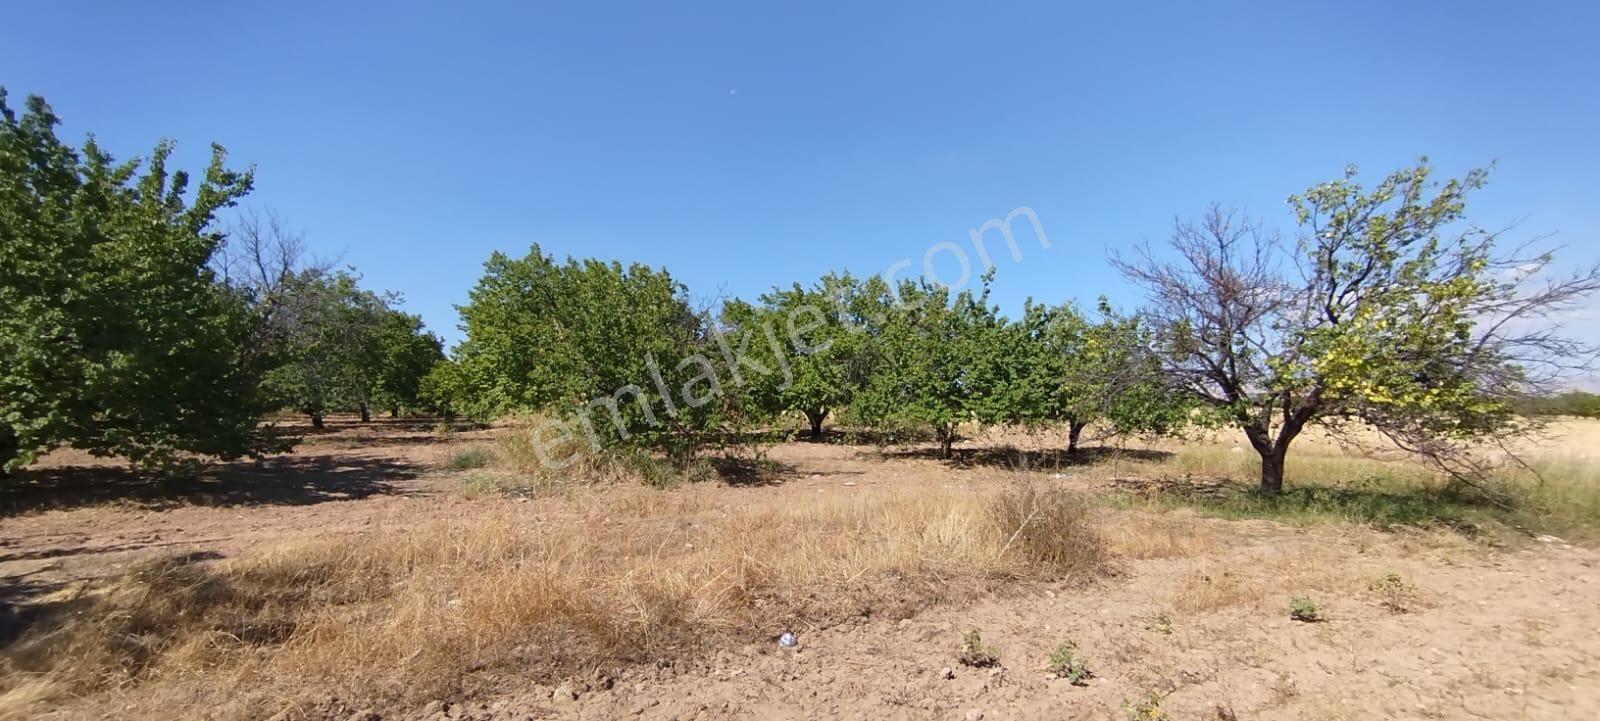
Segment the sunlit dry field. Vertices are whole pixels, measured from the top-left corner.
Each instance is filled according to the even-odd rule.
[[[1153,719],[1588,718],[1600,713],[1600,555],[1593,550],[1600,423],[1560,422],[1528,454],[1544,478],[1518,477],[1520,505],[1505,509],[1436,494],[1442,480],[1394,452],[1309,437],[1290,456],[1291,481],[1314,491],[1268,509],[1237,493],[1254,472],[1255,457],[1228,433],[1093,446],[1068,459],[1053,434],[993,433],[962,443],[956,461],[938,461],[931,446],[782,442],[697,482],[650,488],[618,472],[545,483],[516,464],[510,428],[441,432],[430,422],[380,421],[364,428],[344,418],[289,455],[225,468],[204,481],[156,488],[66,452],[50,458],[29,487],[7,494],[0,529],[5,645],[0,715],[17,718],[412,719],[1080,718]],[[975,628],[994,665],[963,666],[957,644]],[[1049,659],[1068,642],[1087,678],[1057,678]],[[92,501],[71,491],[92,478]]]

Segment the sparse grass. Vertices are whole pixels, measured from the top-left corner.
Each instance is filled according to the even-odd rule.
[[[1084,685],[1092,676],[1092,672],[1084,661],[1076,656],[1077,646],[1069,640],[1057,646],[1049,658],[1048,668],[1054,677],[1067,680],[1073,685]]]
[[[542,416],[531,415],[513,418],[496,438],[496,448],[502,469],[527,479],[523,486],[541,489],[552,489],[604,484],[635,483],[657,488],[668,488],[684,483],[703,482],[719,479],[716,467],[709,460],[697,457],[667,458],[645,449],[625,447],[595,449],[582,437],[574,436],[561,443],[542,448],[535,442],[534,435],[543,420]]]
[[[754,507],[733,515],[676,500],[680,495],[631,486],[543,499],[540,513],[459,519],[245,552],[216,562],[172,557],[94,584],[48,608],[27,636],[0,652],[0,696],[32,683],[30,694],[58,699],[100,694],[128,717],[186,715],[161,693],[163,681],[205,678],[204,689],[183,699],[217,718],[244,717],[261,703],[335,689],[342,699],[408,703],[461,692],[482,677],[550,678],[599,665],[641,663],[695,656],[718,644],[767,638],[783,627],[826,624],[869,612],[896,615],[981,593],[997,579],[1050,580],[1087,573],[1103,560],[1086,513],[1071,495],[1034,493],[1018,487],[967,490],[907,487],[820,498],[814,503]],[[1018,532],[1017,513],[1051,533]]]
[[[1292,620],[1309,623],[1314,623],[1326,620],[1324,605],[1306,596],[1292,596],[1289,601],[1289,615]]]
[[[1182,610],[1194,612],[1209,612],[1259,601],[1263,594],[1262,589],[1256,584],[1248,582],[1231,570],[1202,570],[1185,576],[1179,585],[1172,601],[1174,606]]]
[[[1228,519],[1267,519],[1303,525],[1328,523],[1369,525],[1383,530],[1404,527],[1442,527],[1470,536],[1513,529],[1583,540],[1600,540],[1600,466],[1585,459],[1532,455],[1531,470],[1508,464],[1491,488],[1479,489],[1456,483],[1418,462],[1349,456],[1327,446],[1313,444],[1291,450],[1288,481],[1282,495],[1268,497],[1256,491],[1257,455],[1217,446],[1181,446],[1167,460],[1119,462],[1097,472],[1112,477],[1129,472],[1143,478],[1180,479],[1168,493],[1157,483],[1154,492],[1107,494],[1096,501],[1102,505],[1119,508],[1158,509],[1192,508],[1205,514]],[[1190,478],[1208,481],[1202,492],[1187,486]]]
[[[1247,484],[1226,484],[1205,493],[1165,493],[1156,497],[1119,493],[1104,497],[1100,502],[1113,507],[1155,509],[1192,508],[1203,513],[1227,519],[1267,519],[1302,525],[1326,523],[1365,524],[1380,528],[1444,526],[1469,534],[1476,533],[1484,523],[1494,520],[1501,510],[1485,499],[1446,489],[1408,486],[1391,479],[1369,477],[1355,482],[1337,486],[1306,484],[1290,485],[1278,496],[1263,495]]]
[[[1115,556],[1131,559],[1156,559],[1192,557],[1215,551],[1218,545],[1215,532],[1209,523],[1192,512],[1185,510],[1161,513],[1138,511],[1111,510],[1106,513],[1114,514],[1101,523],[1108,548]],[[1105,505],[1101,499],[1095,499],[1094,504]]]
[[[966,666],[981,668],[994,667],[1000,665],[1000,659],[997,650],[983,642],[980,630],[974,627],[964,632],[958,645],[956,657],[958,662]]]
[[[1566,457],[1543,457],[1532,464],[1532,472],[1516,473],[1509,482],[1518,503],[1511,520],[1520,527],[1558,534],[1571,540],[1600,541],[1600,465],[1589,459]]]
[[[475,446],[464,449],[454,454],[448,464],[450,469],[460,471],[479,469],[486,467],[495,462],[496,455],[493,449],[480,446]]]

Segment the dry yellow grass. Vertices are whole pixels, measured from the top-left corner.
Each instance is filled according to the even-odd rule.
[[[1123,558],[1142,559],[1179,558],[1202,555],[1217,549],[1218,540],[1214,529],[1192,512],[1182,509],[1166,513],[1155,513],[1139,511],[1107,511],[1109,518],[1101,525],[1106,543],[1112,555]]]
[[[1291,594],[1369,596],[1387,607],[1410,608],[1411,597],[1371,585],[1372,570],[1345,575],[1351,551],[1376,531],[1358,531],[1354,541],[1283,556],[1270,551],[1244,559],[1229,550],[1262,526],[1234,525],[1158,499],[1128,504],[1136,510],[1097,507],[1045,486],[988,482],[997,472],[921,477],[931,462],[907,464],[917,481],[873,484],[811,496],[792,489],[659,491],[640,486],[639,470],[658,460],[585,455],[558,474],[538,466],[521,421],[492,439],[492,460],[462,459],[463,478],[483,478],[469,513],[408,526],[259,548],[220,560],[165,558],[48,599],[52,613],[0,655],[0,717],[24,718],[64,702],[88,717],[173,718],[203,708],[213,718],[263,718],[320,692],[380,704],[477,695],[493,688],[610,666],[691,659],[729,641],[764,641],[784,630],[805,630],[861,615],[900,617],[1017,583],[1092,577],[1111,559],[1197,559],[1132,567],[1169,569],[1149,597],[1180,613],[1204,614],[1245,607],[1280,609]],[[1068,466],[1060,483],[1087,486],[1120,476],[1252,478],[1256,458],[1224,444],[1162,442],[1169,455],[1104,456],[1091,466]],[[1334,445],[1312,437],[1293,451],[1290,483],[1393,492],[1438,483],[1426,469],[1387,457],[1353,457]],[[1549,454],[1537,464],[1544,478],[1516,477],[1529,513],[1591,531],[1600,515],[1600,476],[1582,455]],[[1440,553],[1434,530],[1381,536],[1420,554]],[[1317,516],[1366,522],[1365,505],[1306,509]],[[1283,519],[1287,510],[1220,506],[1206,513]],[[520,503],[501,498],[505,489],[525,490],[535,497]]]
[[[173,557],[147,563],[123,576],[78,591],[54,622],[6,650],[3,690],[14,714],[43,699],[93,694],[157,714],[163,682],[204,679],[207,691],[184,702],[241,718],[271,714],[270,699],[318,685],[377,700],[414,700],[467,691],[502,674],[538,678],[604,665],[686,658],[730,638],[753,639],[863,614],[909,615],[919,607],[979,592],[996,582],[1089,576],[1102,562],[1102,547],[1083,502],[1071,495],[1019,486],[973,491],[959,488],[887,489],[797,505],[763,505],[727,515],[672,501],[675,494],[623,487],[577,499],[541,501],[491,515],[273,548],[212,562]]]

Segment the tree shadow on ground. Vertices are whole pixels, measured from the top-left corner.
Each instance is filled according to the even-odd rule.
[[[133,578],[143,581],[153,571],[160,575],[163,570],[183,569],[197,563],[224,558],[216,551],[193,551],[184,553],[173,553],[139,562],[126,571],[112,576],[93,579],[64,577],[47,573],[49,568],[0,578],[0,656],[4,656],[12,643],[28,635],[38,638],[41,634],[29,632],[40,629],[47,634],[68,624],[87,622],[94,623],[105,617],[105,608],[100,605],[106,598],[106,594],[82,592],[88,588],[99,587]],[[196,591],[200,586],[183,581],[194,579],[193,575],[178,578],[185,591]],[[168,580],[164,578],[152,578],[157,582]]]
[[[186,505],[216,506],[303,505],[411,492],[398,484],[419,477],[422,467],[394,459],[346,455],[284,456],[214,465],[195,478],[162,479],[121,467],[72,466],[24,470],[0,487],[0,517],[49,510],[60,510],[114,503],[157,509]]]
[[[997,467],[1020,471],[1053,471],[1120,461],[1162,462],[1171,458],[1174,454],[1167,451],[1148,449],[1131,449],[1100,446],[1079,448],[1075,453],[1069,454],[1063,449],[1025,449],[1010,445],[954,448],[950,459],[942,459],[937,446],[920,446],[901,448],[886,448],[881,451],[887,458],[942,460],[952,465]]]
[[[779,485],[798,476],[798,469],[794,465],[763,458],[757,459],[730,457],[712,457],[711,462],[723,482],[729,486],[750,487],[763,487]]]
[[[38,572],[23,574],[0,578],[0,650],[4,648],[22,636],[24,632],[37,623],[43,616],[52,615],[55,610],[50,604],[41,605],[37,603],[38,599],[66,588],[68,582],[60,579],[44,580],[33,578]]]
[[[346,449],[391,446],[420,446],[452,443],[454,439],[447,433],[440,432],[443,424],[453,433],[486,429],[487,425],[461,420],[448,422],[432,417],[406,417],[398,418],[376,417],[367,423],[353,417],[329,417],[323,428],[318,429],[298,420],[277,424],[270,430],[278,437],[296,446],[319,449]]]
[[[1255,518],[1294,522],[1338,521],[1366,524],[1385,530],[1407,527],[1447,528],[1466,536],[1481,536],[1488,522],[1506,522],[1515,509],[1504,500],[1464,488],[1394,485],[1377,480],[1342,486],[1311,484],[1288,486],[1278,495],[1263,494],[1258,485],[1226,478],[1195,479],[1186,477],[1163,479],[1112,479],[1111,484],[1125,498],[1161,505],[1187,507],[1224,518]]]

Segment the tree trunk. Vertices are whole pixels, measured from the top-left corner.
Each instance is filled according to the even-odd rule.
[[[804,412],[810,424],[810,437],[814,440],[820,440],[822,436],[823,423],[829,413],[825,410],[808,410]]]
[[[941,446],[941,459],[948,460],[952,457],[952,447],[955,435],[954,430],[941,427],[938,432],[938,436]]]
[[[401,410],[397,407],[390,407],[390,419],[398,418]]]
[[[360,418],[362,423],[370,423],[372,419],[370,405],[365,401],[361,401],[359,405]]]
[[[1075,456],[1078,450],[1078,446],[1081,434],[1086,424],[1076,420],[1069,420],[1069,435],[1067,451],[1067,456]]]
[[[1261,453],[1261,466],[1260,491],[1263,495],[1274,496],[1281,494],[1283,485],[1285,464],[1287,452],[1287,444],[1285,443]]]
[[[5,478],[11,476],[7,465],[20,455],[20,446],[14,431],[10,426],[0,426],[0,478]]]
[[[314,411],[309,413],[311,420],[312,429],[321,430],[325,428],[324,418],[322,412],[318,411]]]

